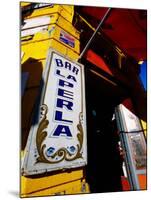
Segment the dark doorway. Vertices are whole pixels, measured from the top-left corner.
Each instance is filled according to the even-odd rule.
[[[88,164],[86,168],[86,175],[90,188],[91,193],[103,192],[107,192],[122,191],[121,177],[122,173],[122,161],[119,150],[118,146],[119,136],[117,131],[116,122],[113,117],[115,107],[117,106],[126,95],[123,89],[122,89],[115,83],[106,78],[102,78],[101,74],[100,74],[95,71],[91,69],[86,69],[85,75],[86,87],[86,101],[87,123],[87,133],[88,155]]]

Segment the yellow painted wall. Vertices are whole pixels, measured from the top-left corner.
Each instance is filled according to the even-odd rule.
[[[22,128],[22,135],[21,156],[25,155],[24,154],[25,148],[28,137],[36,99],[39,92],[40,81],[42,76],[43,71],[45,67],[48,50],[51,47],[63,54],[74,60],[78,58],[80,50],[79,34],[76,30],[72,25],[72,20],[74,12],[73,6],[60,5],[55,5],[54,7],[44,8],[37,9],[24,18],[28,19],[39,16],[43,16],[48,15],[52,17],[48,26],[48,30],[36,33],[33,37],[29,36],[27,37],[21,38],[21,52],[23,52],[23,56],[21,60],[22,67],[21,70],[23,72],[29,72],[29,77],[24,94],[22,98],[22,114],[21,118]],[[88,193],[89,191],[88,184],[85,184],[84,172],[84,168],[67,171],[58,171],[46,174],[27,177],[21,175],[21,197],[40,196],[46,195],[67,194]],[[75,40],[75,47],[73,48],[59,41],[60,31],[63,30],[70,34]]]
[[[144,132],[145,137],[147,137],[147,123],[145,121],[141,120],[141,122]]]
[[[58,5],[54,4],[52,8],[51,6],[49,7],[41,8],[37,9],[32,12],[30,12],[32,13],[24,18],[27,19],[32,18],[40,16],[45,16],[49,15],[50,16],[52,14],[57,13],[63,17],[68,21],[71,23],[72,23],[73,16],[74,12],[74,6],[72,5],[69,6],[65,5]]]
[[[30,192],[27,194],[31,196],[31,197],[40,196],[54,195],[77,194],[88,193],[89,189],[87,184],[83,183],[84,182],[80,180],[82,179],[75,180],[77,179],[72,180],[74,181],[70,180],[70,181],[66,183],[60,184],[53,186],[48,185],[48,187],[43,189],[36,190],[35,192]],[[22,197],[26,197],[27,195],[24,195],[23,193]]]
[[[21,2],[21,7],[29,6],[31,3],[27,2]]]

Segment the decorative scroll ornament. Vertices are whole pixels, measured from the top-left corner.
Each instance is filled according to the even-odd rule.
[[[50,154],[48,159],[45,154],[46,150],[46,144],[43,144],[43,142],[47,136],[47,131],[44,130],[48,127],[49,121],[47,120],[47,116],[48,108],[46,104],[43,104],[41,107],[41,120],[37,131],[36,140],[36,144],[39,156],[36,163],[40,163],[38,162],[53,164],[58,163],[64,160],[67,161],[72,161],[76,159],[82,158],[82,151],[81,153],[83,142],[83,129],[81,121],[82,121],[83,115],[81,111],[79,114],[79,123],[77,126],[78,131],[80,131],[77,134],[77,138],[79,143],[75,146],[77,147],[72,146],[69,148],[68,146],[67,148],[63,147],[54,152],[55,149],[52,147],[49,148],[49,152]],[[73,155],[73,152],[77,152],[75,153]]]

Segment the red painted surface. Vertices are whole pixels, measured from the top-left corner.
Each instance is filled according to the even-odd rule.
[[[91,62],[92,63],[106,72],[111,75],[113,75],[111,71],[102,58],[90,49],[89,49],[86,54],[85,56],[87,60]]]
[[[128,99],[125,99],[122,103],[126,108],[135,114],[132,102],[130,98],[126,98]]]
[[[146,60],[147,56],[147,11],[142,10],[126,9],[115,8],[114,10],[113,8],[110,15],[105,22],[102,29],[105,34],[122,49],[125,53],[135,57],[136,60]],[[105,13],[107,9],[108,8],[88,7],[83,7],[82,9],[83,13],[92,17],[93,25],[97,25],[102,18]]]
[[[127,178],[123,176],[121,177],[122,187],[123,191],[130,191],[130,185]]]

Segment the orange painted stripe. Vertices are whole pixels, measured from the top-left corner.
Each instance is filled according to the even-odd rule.
[[[138,177],[140,188],[142,190],[146,190],[147,188],[147,176],[143,174],[139,174]]]

